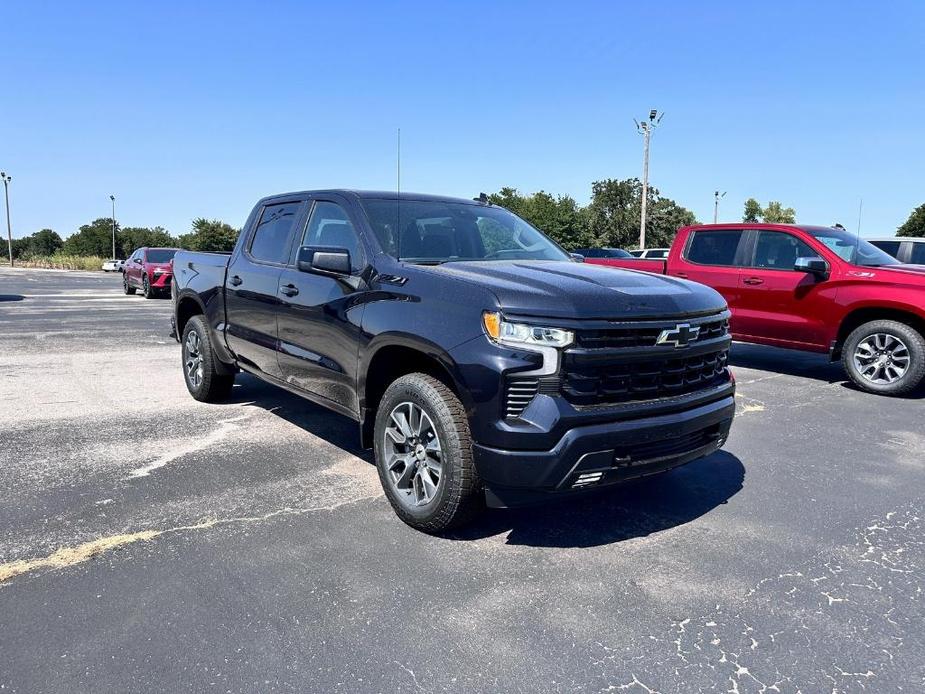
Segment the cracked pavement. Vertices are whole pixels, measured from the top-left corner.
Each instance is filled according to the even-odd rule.
[[[740,389],[739,413],[725,451],[669,473],[574,502],[523,510],[490,512],[476,525],[440,539],[413,532],[393,516],[351,422],[249,377],[240,378],[227,405],[197,404],[184,390],[177,345],[168,336],[169,302],[122,296],[119,275],[0,269],[0,692],[166,691],[560,692],[917,692],[925,689],[925,609],[923,605],[925,486],[925,398],[889,399],[858,392],[822,357],[736,344],[731,359]]]

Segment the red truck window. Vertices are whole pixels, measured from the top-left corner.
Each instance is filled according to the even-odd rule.
[[[759,268],[786,270],[793,270],[797,258],[810,257],[818,257],[818,253],[813,250],[805,243],[791,234],[775,231],[759,231],[756,242],[753,266]]]
[[[740,230],[703,230],[705,231],[694,231],[685,253],[685,257],[689,262],[703,265],[724,266],[735,266],[737,253],[744,231]]]

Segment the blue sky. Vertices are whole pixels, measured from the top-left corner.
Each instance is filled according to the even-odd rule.
[[[0,166],[13,176],[10,193],[15,237],[49,226],[66,237],[81,224],[109,213],[109,193],[117,195],[117,217],[124,226],[164,226],[174,233],[186,232],[196,216],[216,217],[240,226],[254,201],[265,194],[318,187],[395,188],[396,128],[402,128],[402,189],[470,197],[508,184],[528,193],[541,189],[587,202],[592,180],[640,175],[642,143],[631,121],[655,107],[667,113],[653,139],[650,178],[662,192],[710,222],[714,189],[727,190],[720,218],[736,219],[747,196],[796,207],[799,222],[856,225],[859,199],[863,197],[862,234],[890,234],[925,197],[925,2],[811,3],[762,2],[452,3],[23,2],[6,0],[0,27]]]

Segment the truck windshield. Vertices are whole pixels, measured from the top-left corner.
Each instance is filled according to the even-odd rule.
[[[398,259],[414,263],[431,264],[460,261],[511,260],[570,260],[570,256],[539,231],[520,218],[502,208],[489,205],[407,199],[364,199],[362,202],[373,230],[385,252]]]
[[[872,267],[900,264],[899,261],[867,241],[847,232],[837,229],[816,228],[806,230],[818,240],[848,263],[861,266]]]
[[[153,249],[147,251],[146,257],[148,263],[167,263],[175,256],[176,250],[170,249]]]

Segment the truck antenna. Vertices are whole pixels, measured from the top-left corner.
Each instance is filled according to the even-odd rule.
[[[402,231],[401,208],[401,130],[399,126],[397,133],[397,206],[398,216],[397,227],[395,231],[396,235],[396,259],[401,261],[401,241]]]

